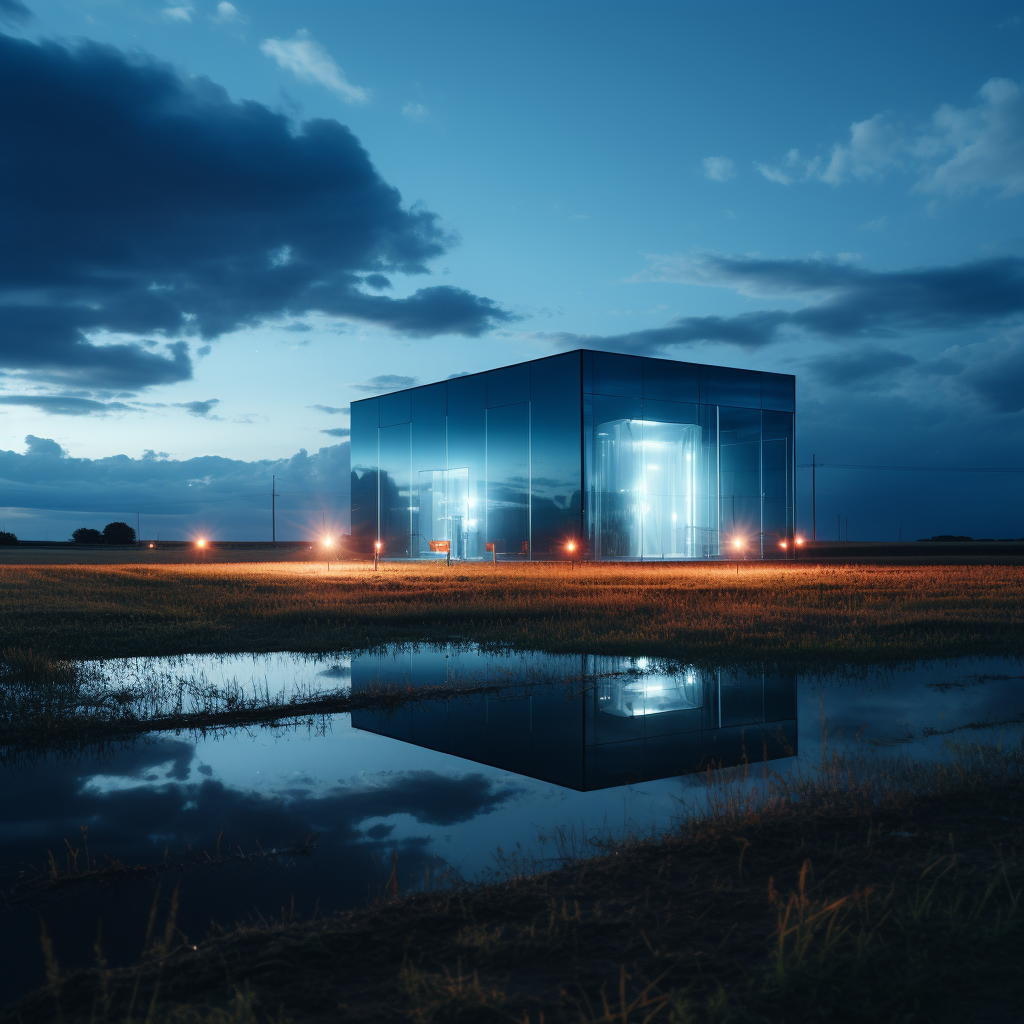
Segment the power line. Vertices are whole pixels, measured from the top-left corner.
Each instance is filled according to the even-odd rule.
[[[799,468],[818,468],[902,471],[992,473],[1024,473],[1024,467],[983,467],[905,466],[825,463],[818,461],[811,463],[804,463],[798,464]]]

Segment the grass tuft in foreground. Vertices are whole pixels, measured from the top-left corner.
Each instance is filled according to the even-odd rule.
[[[65,978],[53,964],[48,987],[8,1011],[5,1021],[187,1021],[494,1021],[532,1024],[665,1021],[679,1024],[778,1021],[963,1022],[1017,1017],[1024,996],[1019,954],[1024,943],[1021,892],[1024,887],[1024,753],[998,746],[950,745],[948,761],[932,767],[895,760],[874,773],[856,755],[830,756],[815,772],[788,781],[766,772],[728,783],[709,775],[714,797],[707,816],[682,822],[669,836],[622,843],[602,857],[581,859],[552,872],[514,877],[500,883],[388,899],[374,907],[302,923],[287,919],[196,943],[174,932],[173,920],[154,923],[148,953],[134,969],[85,971]]]

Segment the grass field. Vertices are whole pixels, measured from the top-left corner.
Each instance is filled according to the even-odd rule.
[[[724,787],[714,792],[709,816],[683,823],[665,838],[616,844],[603,857],[571,861],[558,871],[534,875],[526,864],[497,883],[405,896],[398,862],[379,906],[301,922],[284,917],[196,943],[175,928],[176,893],[155,902],[144,956],[135,967],[109,970],[97,939],[97,968],[66,977],[42,935],[50,986],[0,1014],[2,1022],[192,1022],[377,1021],[613,1024],[847,1021],[896,1024],[1017,1019],[1024,994],[1019,955],[1024,936],[1021,908],[1024,802],[1021,751],[964,746],[936,769],[897,762],[880,768],[836,755],[796,782],[766,777],[751,791]]]
[[[365,563],[292,562],[224,564],[0,565],[0,648],[34,649],[54,658],[89,658],[207,652],[291,650],[318,651],[376,645],[392,641],[475,642],[550,650],[669,656],[699,663],[724,663],[759,660],[787,664],[878,662],[982,654],[1024,654],[1024,566],[833,566],[761,563],[659,566],[653,565],[482,564],[385,564],[378,573]]]

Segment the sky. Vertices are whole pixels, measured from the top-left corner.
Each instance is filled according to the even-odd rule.
[[[270,539],[270,478],[277,477],[278,539],[300,539],[347,523],[348,403],[371,394],[585,346],[796,374],[798,461],[816,459],[818,536],[888,540],[935,536],[1024,537],[1024,124],[1024,3],[365,2],[145,2],[141,0],[0,0],[0,526],[26,539],[65,539],[74,528],[140,517],[143,536]],[[810,474],[799,471],[800,527],[810,530]],[[844,467],[944,467],[939,472]]]

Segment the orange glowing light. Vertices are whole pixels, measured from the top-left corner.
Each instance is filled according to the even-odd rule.
[[[155,545],[153,544],[155,543],[150,543],[149,546],[150,549],[153,549]]]
[[[569,553],[574,552],[576,546],[574,542],[569,542],[567,546]]]
[[[796,545],[802,545],[804,541],[802,537],[797,537],[795,541]]]
[[[784,549],[788,548],[787,547],[787,543],[785,540],[781,540],[783,541],[780,541],[780,547]]]
[[[376,543],[375,541],[375,550],[380,551],[382,546],[381,542],[377,541]]]
[[[742,539],[736,538],[734,541],[734,547],[738,549],[742,547]]]
[[[323,542],[324,546],[331,546],[333,543],[333,539],[329,537],[324,537]]]
[[[201,548],[205,547],[206,543],[206,539],[199,539],[197,542],[197,547]]]

